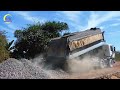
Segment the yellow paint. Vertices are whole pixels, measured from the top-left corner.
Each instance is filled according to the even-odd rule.
[[[90,36],[77,41],[70,42],[70,45],[69,43],[70,50],[73,50],[79,48],[83,46],[94,42],[98,40],[103,39],[102,34],[97,34],[99,35]]]

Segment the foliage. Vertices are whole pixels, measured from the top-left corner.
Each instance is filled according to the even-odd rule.
[[[8,45],[7,40],[5,34],[5,32],[4,31],[0,31],[0,62],[1,62],[6,59],[9,58],[9,52],[6,48],[7,43]]]
[[[118,51],[116,51],[115,59],[116,61],[120,61],[120,52]]]
[[[47,45],[50,39],[53,38],[61,36],[61,34],[59,34],[63,31],[61,30],[66,30],[68,29],[68,25],[66,23],[62,22],[58,22],[52,21],[54,22],[47,21],[49,22],[46,22],[42,24],[38,22],[38,23],[34,24],[30,24],[26,25],[29,27],[25,28],[21,29],[23,30],[17,30],[14,32],[14,36],[18,39],[17,40],[14,47],[13,57],[16,58],[26,58],[28,59],[33,58],[37,55],[43,53],[47,47]]]

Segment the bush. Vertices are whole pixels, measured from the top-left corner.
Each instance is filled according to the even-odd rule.
[[[116,61],[120,61],[120,52],[118,50],[116,53],[115,59]]]
[[[7,41],[5,34],[5,32],[1,31],[0,32],[0,62],[1,62],[9,58],[9,51],[6,49]]]

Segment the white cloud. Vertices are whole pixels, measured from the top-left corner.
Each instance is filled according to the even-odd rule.
[[[17,15],[19,15],[24,18],[25,20],[27,20],[27,21],[31,21],[31,22],[38,22],[38,21],[44,22],[45,21],[45,19],[39,17],[35,17],[30,15],[30,12],[27,12],[27,11],[10,11],[10,13],[13,13]],[[12,23],[9,24],[6,24],[8,28],[4,28],[3,26],[2,29],[4,29],[12,33],[14,33],[14,32],[16,29],[19,29],[20,27],[18,27],[15,23],[12,22]],[[9,29],[8,29],[9,28]]]
[[[14,31],[20,28],[15,25],[17,24],[11,23],[10,24],[6,24],[3,28],[3,26],[0,26],[0,30],[4,30],[11,33],[14,33]]]
[[[120,20],[120,11],[93,11],[89,12],[90,14],[90,16],[88,16],[87,24],[82,26],[81,23],[83,22],[80,20],[83,20],[81,16],[82,14],[82,12],[80,11],[63,11],[58,14],[61,18],[62,19],[67,20],[70,24],[73,28],[74,26],[75,31],[76,30],[82,31],[93,27],[98,27],[98,26],[102,29],[103,29],[107,28],[111,26],[116,26],[119,24],[115,24],[106,26],[101,25],[105,22],[110,21],[110,22],[115,21],[115,18],[117,18],[117,20]]]
[[[91,14],[88,21],[88,25],[86,26],[87,30],[89,28],[98,26],[104,22],[108,21],[116,17],[120,17],[120,11],[109,11],[111,12],[107,12],[107,15],[106,13],[105,15],[103,11],[103,15],[96,14],[98,13],[96,12],[91,12]]]
[[[82,12],[80,11],[63,11],[58,14],[61,18],[62,20],[64,17],[64,22],[66,20],[70,26],[74,27],[74,30],[71,30],[74,32],[79,31],[84,27],[82,26],[81,25],[81,16]]]
[[[109,25],[111,26],[119,26],[120,24],[120,23],[115,23],[113,24]]]
[[[81,11],[62,11],[61,13],[65,15],[68,19],[74,22],[78,22],[80,17]]]
[[[2,26],[0,26],[0,30],[5,30],[9,31],[9,29]]]
[[[115,31],[113,32],[109,32],[105,34],[108,35],[112,37],[120,37],[120,31]]]
[[[18,27],[14,24],[8,24],[7,26],[11,29],[16,30]]]
[[[113,20],[113,18],[118,17],[120,17],[120,11],[110,11],[106,12],[102,11],[104,12],[96,11],[91,11],[90,13],[90,17],[88,18],[87,25],[81,26],[80,24],[80,20],[82,20],[80,14],[81,16],[81,11],[64,11],[60,13],[64,14],[64,16],[61,16],[66,19],[66,18],[70,20],[71,20],[71,24],[74,24],[72,25],[76,24],[75,27],[76,30],[78,28],[79,31],[81,28],[82,31],[93,27],[98,27],[99,25],[102,30],[103,29],[107,27],[100,26],[101,24],[107,21]],[[115,26],[115,25],[116,24],[112,25]]]
[[[99,15],[98,16],[95,12],[91,12],[91,14],[88,21],[88,25],[87,25],[86,29],[93,27],[95,27],[97,25],[96,21],[97,23],[96,19],[97,19]]]
[[[104,30],[102,29],[106,28],[104,26],[100,26],[100,29]]]
[[[0,30],[3,30],[7,32],[14,33],[14,31],[8,28],[1,26],[0,25]]]
[[[45,22],[46,20],[46,19],[39,16],[35,17],[37,16],[33,16],[29,13],[31,12],[25,11],[15,11],[12,13],[17,14],[21,16],[26,20],[33,22],[39,22],[37,21],[41,22]]]
[[[116,19],[113,20],[120,21],[120,18],[118,18]]]

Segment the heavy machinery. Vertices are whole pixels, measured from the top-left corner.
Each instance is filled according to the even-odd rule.
[[[112,67],[115,62],[115,47],[109,44],[108,45],[104,39],[104,31],[102,32],[100,28],[90,28],[92,29],[84,30],[86,31],[72,33],[64,36],[51,39],[51,41],[49,43],[47,53],[46,59],[46,63],[52,65],[52,68],[56,69],[57,68],[61,68],[65,70],[67,69],[65,69],[67,66],[67,62],[65,61],[78,57],[83,58],[81,57],[86,56],[86,54],[92,55],[98,57],[99,57],[100,61],[100,67],[103,68],[107,66],[108,67]]]

